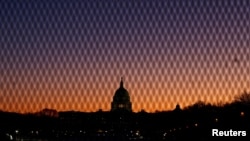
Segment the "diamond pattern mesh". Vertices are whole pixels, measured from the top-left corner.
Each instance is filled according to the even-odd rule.
[[[25,1],[14,0],[0,2],[0,84],[0,109],[11,111],[26,112],[38,111],[44,108],[53,108],[59,110],[95,111],[99,109],[110,110],[112,98],[115,91],[119,86],[120,77],[125,76],[124,86],[130,93],[133,111],[138,111],[142,109],[149,111],[173,109],[178,102],[183,107],[200,100],[214,103],[229,101],[242,92],[249,89],[249,76],[250,30],[250,4],[248,0],[206,0],[202,1],[188,0],[137,1],[131,0],[116,1],[108,0],[79,1],[75,0],[69,1],[65,0],[43,1]]]

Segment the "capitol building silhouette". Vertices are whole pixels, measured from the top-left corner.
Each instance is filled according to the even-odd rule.
[[[113,100],[111,104],[111,111],[127,111],[132,112],[132,105],[130,99],[129,93],[124,87],[123,81],[123,77],[121,77],[120,86],[115,92],[114,97],[113,95]]]

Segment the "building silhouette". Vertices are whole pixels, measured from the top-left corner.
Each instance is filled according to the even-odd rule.
[[[120,86],[116,91],[113,97],[113,100],[111,104],[111,111],[127,111],[132,112],[132,105],[130,101],[130,99],[129,92],[124,88],[123,83],[123,78],[121,78],[120,85]]]

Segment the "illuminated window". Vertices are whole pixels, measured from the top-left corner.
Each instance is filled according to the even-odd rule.
[[[118,107],[120,108],[124,108],[124,104],[119,104]]]

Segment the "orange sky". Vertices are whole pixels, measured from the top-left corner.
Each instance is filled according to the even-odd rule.
[[[182,107],[192,104],[199,100],[214,103],[232,101],[234,96],[250,90],[250,60],[249,56],[250,52],[250,5],[247,1],[221,0],[189,1],[185,0],[171,1],[167,0],[157,1],[153,0],[141,1],[130,0],[116,1],[111,0],[81,1],[39,1],[28,1],[12,0],[0,4],[0,17],[1,21],[0,28],[0,109],[8,111],[23,112],[36,112],[48,107],[60,111],[70,110],[81,111],[95,111],[102,109],[106,111],[110,110],[112,98],[118,86],[122,75],[125,79],[124,85],[130,93],[133,111],[139,111],[143,109],[150,112],[174,109],[177,102]]]

